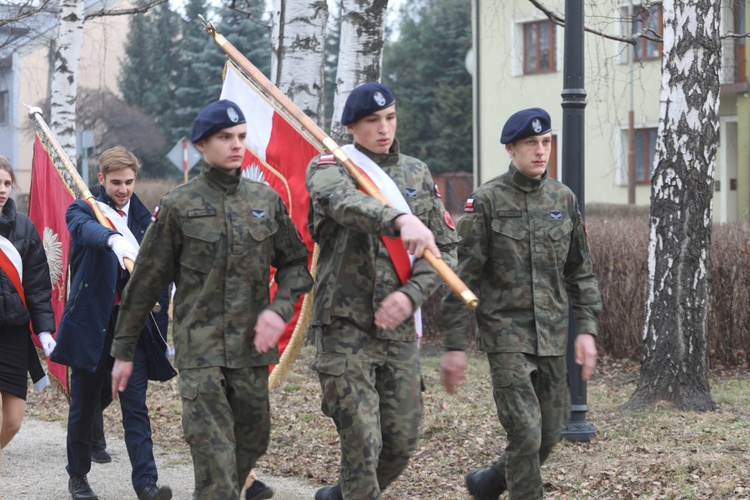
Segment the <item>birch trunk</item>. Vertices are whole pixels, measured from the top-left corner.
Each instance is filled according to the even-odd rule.
[[[384,40],[385,16],[388,0],[342,0],[340,45],[330,136],[339,143],[351,142],[346,127],[340,125],[341,116],[346,99],[351,91],[360,84],[370,81],[380,81]]]
[[[54,53],[53,72],[50,91],[51,103],[50,127],[61,146],[74,165],[76,164],[76,107],[78,68],[83,42],[84,10],[84,0],[62,0],[60,7],[60,23],[57,47]]]
[[[274,0],[272,43],[273,51],[271,77],[277,87],[317,124],[322,126],[324,122],[324,78],[325,38],[328,9],[326,0]]]
[[[665,0],[663,4],[664,39],[660,119],[651,197],[649,259],[649,284],[644,331],[644,350],[639,383],[625,408],[640,408],[659,401],[667,401],[684,411],[708,411],[716,408],[709,389],[706,333],[708,304],[714,168],[719,140],[719,101],[721,53],[719,34],[720,0]]]

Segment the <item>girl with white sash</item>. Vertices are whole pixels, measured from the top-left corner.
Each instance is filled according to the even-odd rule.
[[[55,329],[54,315],[51,303],[51,284],[46,255],[40,238],[32,222],[24,215],[16,212],[14,200],[10,197],[15,178],[13,170],[6,158],[0,156],[0,392],[0,447],[4,448],[19,430],[24,416],[27,387],[27,373],[31,373],[36,389],[40,390],[50,382],[43,370],[31,337],[30,324],[38,336],[45,353],[49,354],[56,346],[51,334]]]

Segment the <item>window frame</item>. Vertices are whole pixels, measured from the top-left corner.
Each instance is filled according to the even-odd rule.
[[[8,90],[0,90],[0,126],[4,126],[9,124],[10,116],[10,108],[9,110],[10,102],[10,96]]]
[[[662,3],[653,3],[649,4],[634,5],[630,21],[631,29],[631,34],[647,31],[643,27],[649,28],[651,24],[650,21],[654,15],[658,13],[658,17],[656,30],[659,36],[663,36],[663,8]],[[633,52],[634,61],[647,61],[660,60],[663,54],[663,44],[660,42],[655,42],[642,37],[637,40]],[[651,55],[651,49],[653,46],[658,55]],[[639,29],[635,28],[638,24],[641,28]]]
[[[553,73],[557,71],[556,56],[556,27],[550,20],[541,20],[523,23],[522,30],[522,56],[523,74],[527,75]],[[549,66],[544,68],[540,67],[540,55],[544,52],[541,48],[541,29],[544,25],[548,28],[549,43],[547,49],[548,52]],[[529,68],[527,44],[528,36],[527,38],[528,30],[534,28],[534,68]]]
[[[636,184],[650,184],[653,173],[653,168],[656,146],[658,139],[658,127],[643,127],[641,128],[635,128],[635,159],[636,163],[635,168],[635,180]],[[649,143],[649,139],[653,136],[653,145]],[[641,150],[639,156],[639,144]]]

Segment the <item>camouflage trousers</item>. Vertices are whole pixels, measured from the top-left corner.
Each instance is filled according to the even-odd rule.
[[[240,492],[245,480],[259,458],[266,452],[270,437],[270,413],[268,393],[268,365],[238,369],[215,367],[179,370],[179,388],[182,401],[182,423],[185,441],[189,444],[193,462],[195,482],[195,500],[235,500],[240,498]]]
[[[381,492],[403,472],[417,447],[419,427],[423,412],[419,355],[416,342],[401,342],[378,339],[344,321],[337,321],[316,330],[317,357],[310,367],[318,372],[322,391],[322,412],[333,419],[340,437],[341,457],[340,483],[344,499],[357,500],[381,500]]]
[[[554,447],[560,440],[562,431],[567,424],[570,412],[570,399],[565,356],[541,357],[520,353],[488,353],[493,385],[493,393],[500,422],[507,433],[508,444],[503,455],[494,465],[506,480],[510,500],[527,500],[543,498],[543,486],[540,468]]]

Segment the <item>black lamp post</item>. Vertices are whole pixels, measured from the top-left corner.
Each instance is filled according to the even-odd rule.
[[[562,93],[563,123],[562,167],[563,181],[576,195],[583,216],[585,205],[584,190],[584,113],[586,94],[584,87],[584,17],[583,0],[565,0],[564,59],[564,87]],[[581,367],[575,363],[573,345],[577,331],[571,310],[567,351],[567,360],[571,397],[571,412],[570,421],[562,436],[569,441],[589,441],[596,433],[595,426],[586,421],[587,405],[587,385],[581,378]]]

